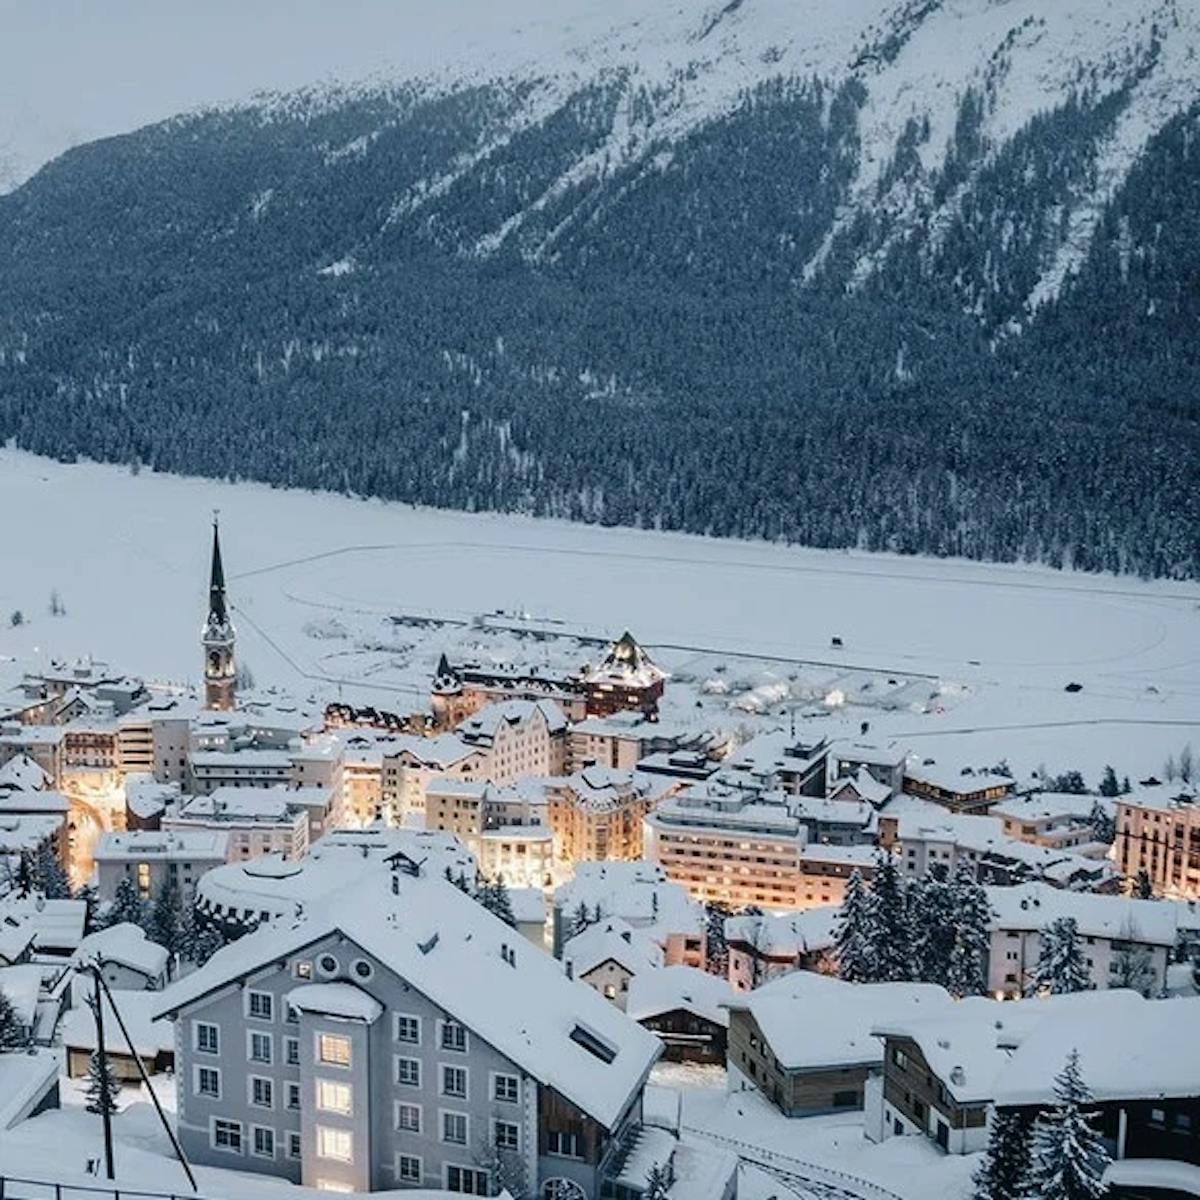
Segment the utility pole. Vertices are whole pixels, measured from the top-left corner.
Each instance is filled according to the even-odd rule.
[[[94,989],[92,1006],[96,1024],[97,1042],[97,1054],[103,1076],[107,1077],[107,1059],[104,1034],[103,1009],[104,986],[99,961],[94,961],[90,968],[93,978]],[[102,1090],[100,1101],[105,1151],[106,1176],[110,1181],[115,1179],[110,1099],[106,1090]]]

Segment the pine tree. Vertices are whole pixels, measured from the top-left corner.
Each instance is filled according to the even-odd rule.
[[[1041,948],[1035,972],[1035,990],[1045,990],[1053,994],[1073,993],[1089,989],[1091,983],[1076,921],[1071,917],[1060,917],[1050,922],[1041,932]]]
[[[68,877],[52,847],[44,841],[38,848],[32,866],[33,888],[48,899],[70,899],[71,891]]]
[[[706,927],[706,967],[710,973],[724,977],[728,970],[728,948],[725,931],[725,922],[732,915],[728,905],[719,901],[710,901],[705,904]]]
[[[870,982],[874,979],[872,897],[856,868],[848,878],[835,932],[835,954],[839,977],[848,982]]]
[[[987,987],[987,958],[989,954],[992,913],[985,888],[978,883],[970,864],[962,860],[952,883],[955,914],[955,935],[945,986],[955,997],[984,994]]]
[[[1102,1175],[1109,1161],[1109,1155],[1093,1125],[1096,1113],[1087,1111],[1091,1096],[1082,1078],[1077,1050],[1072,1050],[1055,1081],[1056,1108],[1039,1116],[1034,1128],[1030,1194],[1042,1200],[1095,1200],[1103,1194]]]
[[[200,915],[193,904],[183,909],[180,925],[179,953],[182,958],[196,967],[202,966],[227,943],[219,930]]]
[[[974,1188],[973,1200],[1026,1200],[1031,1160],[1031,1121],[1019,1112],[1009,1109],[997,1109],[993,1116],[986,1152],[973,1177]]]
[[[588,908],[582,900],[573,912],[569,922],[567,936],[568,940],[583,932],[593,923]]]
[[[876,965],[874,974],[877,981],[904,981],[912,978],[912,951],[909,920],[905,900],[905,896],[896,862],[890,853],[881,850],[876,859],[876,871],[871,894],[871,952]]]
[[[515,928],[517,923],[508,891],[501,875],[492,881],[485,881],[476,893],[476,899],[489,911],[510,926]]]
[[[952,956],[956,939],[957,897],[951,884],[946,880],[944,869],[932,870],[922,881],[914,880],[907,890],[907,904],[912,945],[912,979],[948,987]]]
[[[114,892],[114,898],[103,917],[103,924],[105,928],[124,923],[130,923],[142,926],[145,921],[146,906],[139,894],[132,880],[126,877],[120,880]]]
[[[30,1041],[29,1032],[20,1022],[11,1000],[4,992],[0,990],[0,1051],[8,1051],[22,1049],[28,1046]]]
[[[1115,821],[1105,808],[1097,801],[1093,806],[1089,817],[1089,821],[1095,841],[1110,844],[1116,839],[1116,825]],[[1116,787],[1116,782],[1114,777],[1112,786]]]
[[[1099,795],[1109,798],[1114,798],[1120,794],[1120,786],[1112,766],[1106,764],[1099,787]]]
[[[85,1088],[85,1095],[87,1099],[86,1110],[91,1113],[100,1114],[106,1110],[110,1113],[115,1112],[120,1092],[120,1085],[113,1071],[107,1055],[102,1059],[98,1052],[93,1052],[90,1057]]]
[[[146,933],[148,938],[164,948],[172,955],[179,953],[181,947],[183,914],[181,897],[178,885],[173,879],[167,878],[163,883],[146,917]]]
[[[99,896],[97,889],[93,884],[89,883],[84,885],[76,891],[74,898],[85,903],[84,935],[92,933],[98,928]]]
[[[1146,867],[1141,867],[1134,878],[1132,889],[1132,894],[1134,898],[1145,900],[1155,899],[1152,881]]]

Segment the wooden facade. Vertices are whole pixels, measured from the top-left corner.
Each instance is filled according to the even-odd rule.
[[[723,1025],[683,1008],[678,1008],[641,1018],[640,1025],[657,1035],[664,1045],[663,1059],[672,1062],[689,1062],[725,1065],[729,1032]]]
[[[889,1037],[885,1041],[883,1101],[903,1119],[930,1136],[944,1149],[950,1149],[951,1132],[983,1128],[987,1121],[988,1101],[960,1105],[931,1068],[913,1039]],[[906,1132],[893,1115],[890,1119],[893,1126],[890,1132],[898,1134]]]

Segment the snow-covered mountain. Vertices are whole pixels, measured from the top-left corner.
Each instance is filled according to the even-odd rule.
[[[1200,558],[1186,463],[1197,447],[1196,260],[1200,7],[1169,0],[545,0],[315,3],[190,18],[193,51],[218,33],[226,49],[204,82],[139,88],[139,70],[172,75],[153,22],[126,55],[144,113],[178,95],[217,106],[70,152],[0,202],[0,266],[14,285],[0,304],[0,429],[34,447],[466,506],[516,507],[586,519],[993,557],[1029,557],[1163,573],[1196,571]],[[258,85],[284,89],[231,101]]]

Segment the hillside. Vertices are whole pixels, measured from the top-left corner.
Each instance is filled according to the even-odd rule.
[[[1194,481],[1200,442],[1200,144],[1200,14],[1167,0],[1122,3],[954,0],[586,4],[571,0],[550,19],[519,3],[503,31],[431,18],[386,82],[316,89],[195,113],[69,151],[0,203],[0,436],[36,451],[468,508],[519,510],[614,524],[1180,576],[1200,575],[1200,512]],[[471,22],[479,15],[465,0],[444,10]]]

